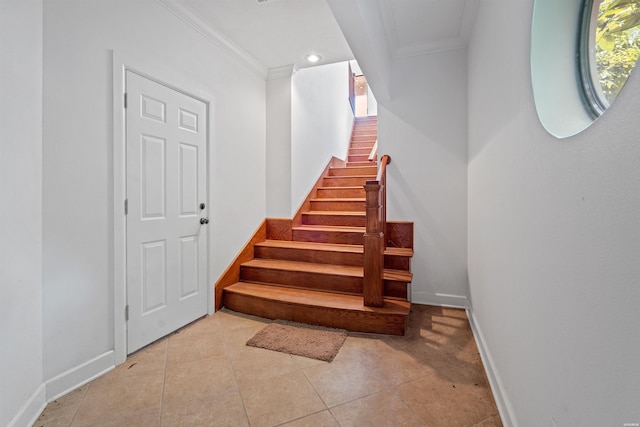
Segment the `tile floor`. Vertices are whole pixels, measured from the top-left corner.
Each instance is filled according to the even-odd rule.
[[[432,426],[502,426],[466,316],[463,310],[414,305],[405,338],[351,333],[332,364],[248,346],[244,343],[270,321],[223,310],[196,322],[130,356],[126,362],[105,375],[49,404],[34,426],[252,426],[257,427],[280,426],[294,427],[313,426]]]

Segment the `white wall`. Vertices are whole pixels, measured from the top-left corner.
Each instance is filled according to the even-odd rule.
[[[595,124],[572,138],[558,140],[546,132],[538,122],[531,88],[529,55],[532,1],[486,0],[480,3],[469,50],[469,158],[468,177],[469,237],[468,250],[470,297],[475,321],[479,331],[504,402],[504,412],[512,425],[529,426],[563,426],[616,426],[640,422],[640,340],[638,314],[640,300],[640,148],[638,144],[640,105],[640,74],[635,72],[612,107]]]
[[[267,188],[266,207],[267,218],[291,218],[291,144],[292,122],[292,75],[287,76],[275,79],[267,80],[266,91],[266,169],[267,176],[266,183]]]
[[[369,116],[377,116],[377,101],[372,91],[370,86],[368,84],[367,89],[367,111]]]
[[[348,76],[348,61],[334,64],[302,69],[292,77],[291,102],[291,217],[295,214],[305,199],[332,156],[346,159],[353,123],[353,114],[349,103]]]
[[[412,300],[417,303],[465,306],[468,289],[466,265],[466,161],[467,157],[466,132],[466,50],[456,50],[434,54],[398,59],[394,63],[392,100],[378,103],[379,155],[389,154],[393,160],[387,169],[388,220],[414,221],[414,256],[412,262],[413,281],[411,286]]]
[[[211,285],[227,266],[265,216],[265,81],[236,62],[212,43],[153,0],[117,0],[106,2],[99,0],[45,1],[44,36],[44,219],[43,223],[44,315],[44,375],[47,381],[80,369],[84,376],[96,373],[79,365],[110,354],[114,347],[113,288],[113,160],[112,49],[137,61],[152,64],[147,72],[153,75],[155,68],[170,69],[178,78],[168,84],[205,87],[212,96],[213,121],[210,125],[210,148],[213,152],[213,163],[209,165],[212,190],[209,232],[213,235],[210,251],[209,277]]]
[[[42,331],[42,86],[42,0],[3,0],[0,4],[0,124],[0,358],[0,425],[26,425],[32,423],[44,405]]]

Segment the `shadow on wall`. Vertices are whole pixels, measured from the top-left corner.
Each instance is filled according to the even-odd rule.
[[[416,127],[381,106],[379,136],[381,145],[380,152],[390,154],[393,160],[388,169],[388,218],[395,220],[406,220],[415,222],[415,253],[413,265],[414,279],[412,289],[412,294],[426,302],[438,303],[430,297],[437,294],[455,296],[456,304],[466,304],[460,299],[468,297],[468,283],[466,261],[466,200],[467,196],[466,157],[466,141],[458,135],[456,139],[451,138],[449,145],[434,139],[423,131],[424,125]]]

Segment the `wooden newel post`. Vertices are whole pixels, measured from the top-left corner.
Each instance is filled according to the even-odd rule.
[[[383,279],[384,261],[384,251],[385,245],[383,227],[383,202],[381,199],[383,192],[383,188],[378,181],[367,181],[364,187],[366,194],[366,230],[364,236],[364,286],[363,290],[365,306],[382,307],[383,305],[384,283]]]

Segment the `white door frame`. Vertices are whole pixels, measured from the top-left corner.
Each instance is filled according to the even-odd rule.
[[[132,57],[113,51],[113,213],[113,266],[114,349],[116,366],[123,363],[127,356],[127,324],[125,318],[125,312],[127,291],[126,278],[126,219],[124,213],[124,201],[126,197],[126,138],[124,98],[126,87],[125,73],[128,70],[203,102],[207,105],[207,164],[206,173],[208,214],[213,223],[213,186],[210,179],[213,156],[212,141],[213,105],[214,97],[205,87],[189,78],[185,73],[168,66],[160,61],[149,58]],[[207,265],[207,286],[208,314],[213,314],[215,293],[213,287],[214,282],[210,276],[211,272],[213,239],[212,226],[209,227],[207,246],[208,250]],[[175,86],[165,82],[173,82]]]

